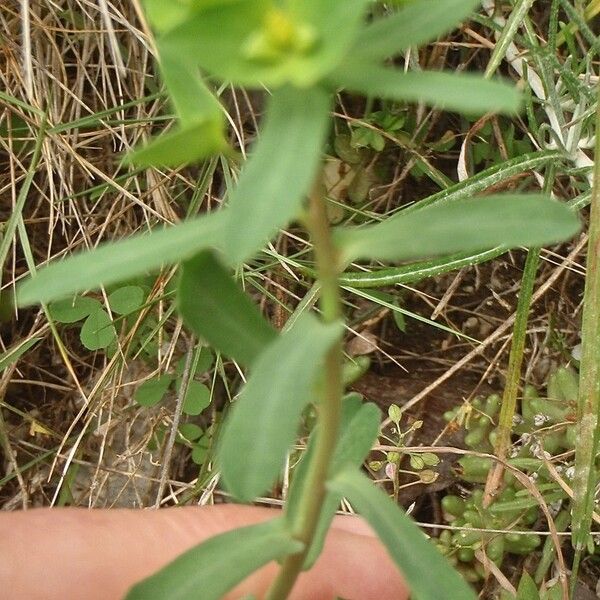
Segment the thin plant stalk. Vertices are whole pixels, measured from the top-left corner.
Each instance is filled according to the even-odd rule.
[[[596,119],[595,161],[593,174],[594,178],[592,190],[586,274],[582,323],[582,351],[580,365],[580,380],[578,404],[578,432],[575,453],[575,473],[573,483],[572,542],[575,552],[571,586],[575,585],[580,560],[590,532],[596,485],[595,459],[598,448],[598,416],[600,408],[600,88],[599,86]]]
[[[341,415],[341,405],[343,388],[342,379],[342,345],[341,340],[331,348],[325,357],[323,394],[318,409],[318,430],[315,451],[309,470],[297,520],[293,525],[293,537],[304,544],[303,552],[288,556],[283,563],[279,573],[266,596],[266,600],[282,600],[288,597],[301,571],[315,534],[321,509],[326,493],[326,480],[339,432]],[[307,222],[307,227],[312,237],[320,291],[320,305],[323,321],[330,324],[342,318],[340,291],[338,278],[339,272],[338,252],[334,245],[327,215],[325,199],[318,185],[311,194]]]
[[[511,445],[511,436],[519,389],[526,337],[528,318],[540,255],[540,248],[531,248],[528,253],[521,282],[508,366],[505,386],[502,399],[494,451],[498,460],[489,474],[486,482],[484,498],[484,506],[488,506],[500,487],[504,469],[503,465]]]

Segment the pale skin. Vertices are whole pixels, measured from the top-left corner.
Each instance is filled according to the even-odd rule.
[[[29,511],[0,513],[0,596],[16,600],[115,600],[123,597],[132,584],[146,577],[192,546],[218,533],[270,519],[279,514],[274,510],[248,506],[220,505],[216,506],[145,510],[34,509]],[[406,586],[387,553],[366,524],[358,517],[337,517],[328,536],[323,554],[313,569],[302,574],[289,600],[331,600],[337,596],[350,600],[407,600],[409,596]],[[251,576],[223,600],[234,600],[251,593],[261,598],[277,572],[277,564],[271,564]]]

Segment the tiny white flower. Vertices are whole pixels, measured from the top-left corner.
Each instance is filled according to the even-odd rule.
[[[545,423],[551,419],[548,415],[540,414],[536,414],[534,417],[534,424],[536,427],[540,427]]]
[[[513,415],[513,426],[516,426],[521,424],[522,422],[523,424],[523,419],[521,415],[517,414]]]
[[[567,479],[573,480],[575,473],[575,467],[573,466],[571,466],[567,468],[564,474]]]

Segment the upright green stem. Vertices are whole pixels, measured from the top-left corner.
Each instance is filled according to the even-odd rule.
[[[304,495],[301,500],[298,519],[293,525],[293,534],[296,539],[304,543],[304,551],[286,558],[277,577],[267,595],[266,600],[284,600],[292,589],[301,571],[316,530],[322,505],[326,494],[326,481],[333,453],[338,436],[341,416],[342,380],[342,346],[340,341],[332,347],[326,356],[324,368],[324,384],[323,393],[318,409],[318,434],[313,458],[308,471]],[[320,304],[323,320],[328,323],[335,322],[341,318],[340,288],[338,282],[338,254],[333,242],[326,211],[325,199],[316,185],[309,202],[308,228],[312,239],[320,289]]]
[[[590,531],[595,493],[596,476],[595,463],[598,445],[598,416],[600,405],[600,88],[599,86],[596,119],[596,137],[593,187],[592,191],[586,276],[582,325],[582,352],[580,364],[580,382],[578,404],[578,429],[573,487],[574,496],[572,514],[572,541],[575,551],[575,556],[571,581],[575,585],[579,561]]]
[[[511,444],[511,436],[521,375],[527,328],[528,318],[540,254],[539,248],[531,248],[528,253],[521,283],[508,365],[506,381],[499,418],[496,441],[494,451],[498,460],[488,476],[485,489],[484,503],[485,507],[490,503],[499,487],[504,469],[503,464]]]

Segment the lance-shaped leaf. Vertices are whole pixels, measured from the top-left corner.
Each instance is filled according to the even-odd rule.
[[[276,91],[270,100],[261,136],[240,176],[238,184],[231,193],[229,200],[229,217],[224,235],[223,247],[227,249],[227,255],[234,264],[239,264],[257,252],[278,229],[284,226],[299,213],[302,201],[312,184],[320,161],[322,145],[328,128],[330,99],[327,93],[319,89],[299,90],[288,87]]]
[[[339,473],[328,485],[329,489],[347,498],[357,510],[369,523],[385,546],[396,564],[403,574],[415,598],[423,600],[474,600],[475,596],[464,580],[414,523],[385,493],[379,489],[365,476],[353,468]]]
[[[343,328],[342,323],[324,324],[308,313],[298,319],[295,325],[267,347],[256,360],[250,378],[242,390],[225,424],[218,454],[224,483],[229,491],[240,500],[249,501],[267,490],[277,478],[283,465],[285,455],[295,438],[301,413],[307,404],[314,400],[313,391],[325,355],[329,349],[342,334]]]
[[[276,330],[265,320],[256,306],[234,281],[228,271],[211,251],[205,251],[183,264],[182,273],[178,290],[179,311],[185,322],[194,332],[210,343],[213,347],[246,366],[250,365],[254,360],[277,336]]]
[[[157,573],[135,585],[127,595],[125,600],[188,600],[192,598],[202,598],[202,600],[219,600],[231,589],[252,573],[267,563],[301,551],[303,546],[300,542],[294,540],[286,529],[284,520],[280,518],[268,522],[233,530],[214,537],[184,553]]]
[[[441,35],[451,30],[470,15],[481,2],[481,0],[418,0],[412,2],[390,16],[377,19],[364,28],[357,37],[350,55],[361,60],[369,59],[378,60],[387,58],[399,53],[411,47],[418,46],[434,40]]]
[[[479,76],[471,74],[428,71],[420,72],[405,72],[368,62],[346,62],[329,79],[335,86],[366,95],[388,99],[423,103],[458,112],[470,114],[483,114],[489,112],[498,112],[512,114],[518,111],[520,104],[520,95],[515,87],[504,82],[485,80]]]
[[[143,0],[144,9],[149,22],[156,31],[161,32],[168,31],[185,20],[188,16],[190,11],[189,3],[184,0],[172,0],[168,3],[163,0]]]
[[[177,166],[197,161],[226,150],[227,146],[223,131],[224,116],[218,101],[206,86],[200,75],[199,69],[188,56],[172,56],[172,49],[162,49],[159,43],[161,73],[180,122],[176,130],[159,136],[129,155],[126,160],[140,166]]]
[[[221,238],[221,232],[224,221],[223,210],[216,213],[191,220],[176,226],[101,246],[88,252],[83,252],[42,269],[33,277],[24,282],[17,290],[17,300],[20,307],[39,302],[48,302],[101,286],[119,282],[189,258],[203,249],[218,246]]]
[[[222,131],[222,125],[219,119],[205,119],[193,124],[189,124],[184,127],[178,127],[173,131],[163,134],[152,140],[147,144],[137,149],[127,156],[127,161],[139,166],[146,167],[152,166],[159,167],[175,167],[197,162],[224,151],[227,147]]]
[[[159,41],[160,67],[162,78],[168,90],[177,115],[183,126],[193,125],[199,121],[210,118],[219,123],[224,123],[224,112],[218,101],[208,88],[202,78],[198,67],[190,57],[178,54],[174,56],[168,47],[163,49]]]
[[[358,468],[369,453],[378,435],[381,418],[380,409],[374,403],[363,403],[360,396],[353,394],[344,399],[341,428],[342,433],[336,447],[329,475],[334,477],[336,473],[348,468]],[[304,564],[304,569],[310,569],[317,560],[323,549],[326,536],[342,498],[340,494],[329,490],[320,514],[316,532]],[[297,518],[306,485],[306,478],[318,428],[311,435],[306,452],[294,473],[294,477],[286,510],[286,516],[291,524]]]
[[[370,449],[377,434],[380,421],[380,413],[376,406],[371,403],[365,404],[358,393],[350,393],[343,398],[340,428],[341,434],[336,446],[335,459],[332,463],[331,473],[334,473],[347,465],[354,464],[358,467]],[[305,493],[306,479],[319,430],[318,422],[309,437],[306,450],[294,472],[288,500],[285,507],[287,518],[293,523],[299,513],[302,498]],[[360,433],[364,428],[366,421],[375,419],[372,414],[375,408],[377,424],[371,436],[367,425],[367,435],[358,435],[356,446],[352,445],[352,437]],[[357,461],[352,460],[357,453],[361,453],[363,446],[368,447]],[[348,455],[349,444],[353,448]]]
[[[345,260],[349,262],[358,258],[370,258],[382,260],[408,260],[464,252],[479,251],[496,247],[541,246],[565,240],[573,236],[580,229],[580,223],[576,215],[565,205],[545,197],[533,195],[502,195],[456,201],[450,204],[435,205],[405,214],[401,213],[378,224],[354,229],[339,230],[336,236]]]

